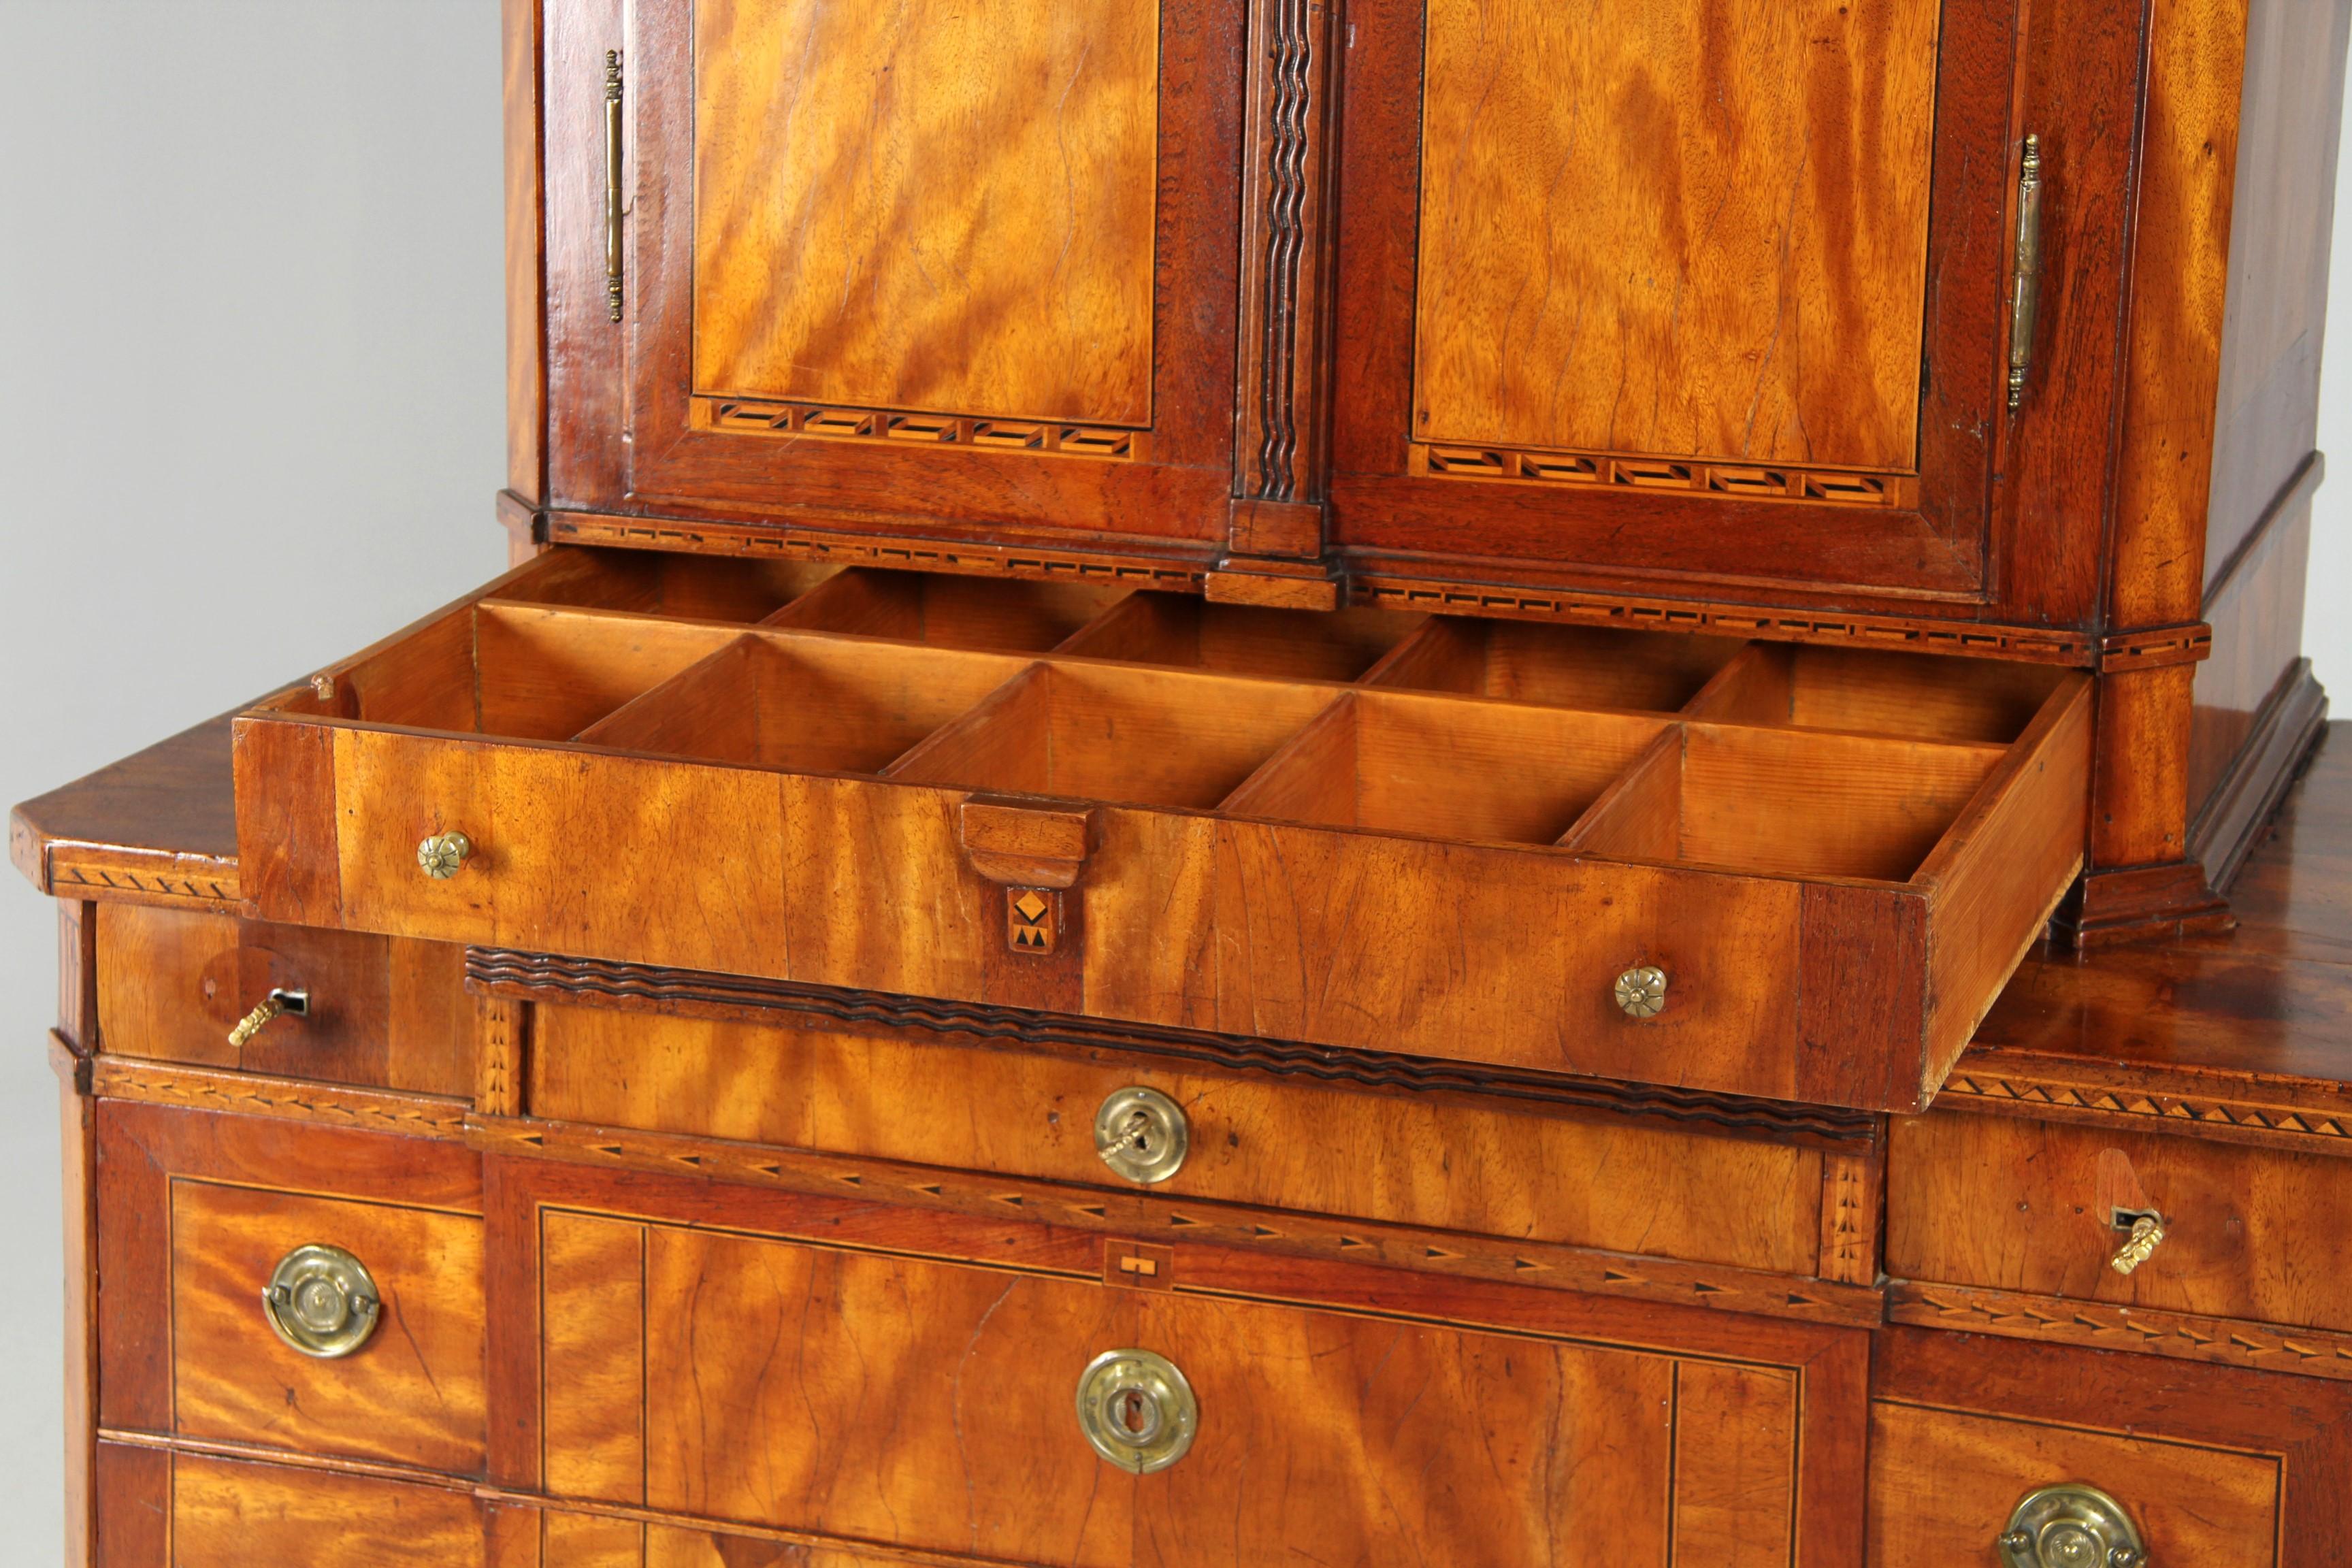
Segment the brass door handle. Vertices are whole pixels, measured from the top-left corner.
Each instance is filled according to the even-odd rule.
[[[282,1016],[307,1016],[310,1010],[310,996],[306,990],[274,987],[268,996],[232,1028],[227,1037],[227,1043],[234,1048],[243,1048],[270,1023]]]
[[[464,832],[451,830],[429,836],[419,844],[417,853],[418,867],[425,876],[436,880],[447,880],[456,877],[474,853],[474,845]]]
[[[624,89],[623,58],[619,50],[608,50],[605,57],[606,164],[606,289],[609,320],[615,323],[624,320]]]
[[[2161,1215],[2148,1212],[2131,1215],[2126,1237],[2111,1256],[2109,1265],[2117,1274],[2128,1276],[2147,1260],[2169,1233]],[[2115,1226],[2122,1230],[2124,1215],[2117,1215]]]
[[[1096,1118],[1094,1132],[1097,1154],[1115,1173],[1139,1184],[1156,1184],[1176,1175],[1189,1152],[1189,1125],[1184,1111],[1172,1099],[1158,1090],[1143,1087],[1130,1087],[1115,1091],[1105,1100]]]
[[[1148,1351],[1129,1349],[1104,1352],[1088,1364],[1078,1384],[1076,1400],[1078,1421],[1088,1442],[1102,1459],[1139,1476],[1172,1467],[1190,1449],[1198,1426],[1198,1401],[1183,1373],[1167,1359]]]
[[[319,1359],[339,1359],[354,1353],[371,1339],[381,1316],[381,1296],[367,1268],[353,1254],[331,1246],[314,1244],[297,1247],[279,1261],[262,1296],[266,1317],[280,1339],[301,1354]]]
[[[2008,405],[2012,411],[2021,406],[2030,373],[2038,319],[2039,294],[2042,262],[2042,164],[2038,135],[2029,133],[2024,140],[2020,171],[2009,354]]]
[[[2143,1568],[2147,1560],[2144,1543],[2130,1516],[2114,1498],[2085,1484],[2073,1483],[2042,1488],[2020,1500],[1998,1544],[2004,1568]]]

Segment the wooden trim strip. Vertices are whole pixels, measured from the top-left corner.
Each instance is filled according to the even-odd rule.
[[[236,858],[62,843],[46,845],[46,876],[38,879],[41,890],[61,898],[103,899],[234,914],[240,904],[239,862]]]
[[[2352,1381],[2352,1334],[1991,1289],[1898,1280],[1888,1287],[1889,1316],[1895,1322],[2306,1375]]]
[[[1197,562],[1184,561],[1174,550],[1163,557],[1076,552],[1056,547],[1004,545],[790,525],[687,521],[581,511],[551,511],[542,514],[545,538],[551,543],[744,556],[834,561],[847,564],[1000,577],[1088,580],[1166,592],[1200,593],[1211,561],[1204,552]]]
[[[479,994],[515,1000],[597,1005],[780,1025],[816,1023],[957,1035],[1049,1050],[1105,1051],[1193,1062],[1233,1070],[1407,1092],[1457,1092],[1552,1108],[1633,1115],[1801,1146],[1867,1152],[1878,1147],[1881,1121],[1872,1112],[1736,1098],[1695,1090],[1522,1071],[1450,1061],[1131,1024],[1116,1025],[1047,1012],[474,946],[466,954],[467,985]]]
[[[1937,1098],[1936,1108],[2105,1126],[2118,1131],[2166,1132],[2315,1153],[2352,1157],[2352,1103],[2328,1107],[2283,1105],[2231,1096],[2094,1082],[2084,1083],[1988,1065],[1974,1068],[1965,1058]]]
[[[2100,640],[2098,669],[2103,675],[2200,662],[2210,657],[2212,636],[2211,626],[2202,621],[2178,626],[2114,633]]]
[[[2081,667],[2095,665],[2098,652],[2088,634],[1937,618],[1818,614],[1788,609],[1486,584],[1357,570],[1350,575],[1356,603],[1391,610],[1563,622],[1643,630],[1678,631],[1829,646],[1854,646]]]
[[[376,1132],[454,1139],[464,1135],[467,1105],[462,1100],[434,1096],[390,1093],[101,1055],[94,1063],[93,1089],[99,1097],[182,1109],[264,1117]]]
[[[854,1160],[772,1147],[529,1119],[476,1116],[466,1122],[467,1140],[486,1154],[762,1185],[836,1198],[855,1196],[898,1207],[1011,1218],[1072,1230],[1295,1256],[1832,1325],[1869,1328],[1884,1320],[1882,1294],[1875,1289],[1818,1279],[1534,1242],[1503,1243],[1493,1238],[1219,1204],[1197,1203],[867,1160]]]

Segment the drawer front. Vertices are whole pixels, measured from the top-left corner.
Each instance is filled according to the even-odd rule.
[[[828,1546],[678,1524],[647,1523],[613,1517],[551,1512],[545,1516],[542,1568],[907,1568],[909,1560],[895,1553],[887,1556],[845,1546]],[[925,1568],[940,1560],[925,1559]]]
[[[2090,683],[2076,671],[1944,658],[1385,616],[1360,620],[1217,605],[1147,594],[1024,614],[1016,586],[862,571],[832,576],[757,622],[595,609],[598,587],[562,553],[236,721],[242,885],[260,915],[403,936],[1874,1110],[1921,1107],[2080,865],[2091,733]]]
[[[485,1459],[483,1238],[477,1161],[462,1147],[108,1102],[100,1115],[100,1416],[106,1426],[477,1475]]]
[[[100,1443],[97,1458],[98,1568],[255,1568],[258,1565],[331,1564],[337,1568],[482,1568],[488,1559],[486,1510],[467,1491],[370,1477]],[[509,1556],[499,1568],[523,1568]]]
[[[1053,1055],[964,1043],[920,1030],[852,1033],[678,1017],[597,1006],[539,1005],[532,1013],[528,1108],[536,1116],[1101,1185],[1128,1186],[1098,1152],[1097,1123],[1111,1096],[1138,1086],[1162,1093],[1180,1113],[1186,1148],[1172,1175],[1145,1169],[1160,1193],[1811,1275],[1821,1262],[1823,1154],[1817,1149],[1704,1133],[1650,1119],[1538,1113],[1506,1099],[1339,1088],[1310,1077],[1180,1070],[1168,1061],[1115,1059],[1106,1052]]]
[[[2282,1467],[2269,1456],[1882,1401],[1873,1405],[1871,1449],[1871,1563],[1874,1568],[1939,1568],[2000,1562],[1997,1547],[2021,1500],[2043,1488],[2069,1484],[2093,1487],[2120,1504],[2152,1565],[2193,1564],[2198,1568],[2268,1568],[2276,1562]]]
[[[422,1093],[464,1095],[472,1089],[472,1010],[463,992],[462,950],[455,946],[109,901],[98,904],[99,1021],[104,1049],[112,1054]],[[288,1010],[254,1018],[276,993]]]
[[[1097,1564],[1290,1562],[1544,1563],[1606,1540],[1612,1560],[1688,1563],[1786,1560],[1794,1544],[1801,1373],[1791,1367],[1748,1365],[1268,1304],[1122,1289],[1018,1269],[924,1261],[661,1221],[541,1208],[543,1450],[550,1492],[691,1515],[1011,1561]],[[1080,1426],[1080,1384],[1097,1356],[1144,1351],[1175,1366],[1191,1393],[1195,1430],[1190,1448],[1166,1468],[1138,1476],[1098,1457]],[[1141,1426],[1183,1419],[1157,1395]]]
[[[1948,1112],[1895,1121],[1889,1149],[1886,1269],[1898,1279],[2032,1293],[2182,1313],[2340,1331],[2352,1329],[2352,1295],[2341,1284],[2352,1264],[2352,1160],[2238,1144],[1999,1116]],[[2110,1266],[2139,1212],[2161,1215],[2164,1237],[2127,1276]]]

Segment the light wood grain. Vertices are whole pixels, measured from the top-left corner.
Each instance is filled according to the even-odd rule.
[[[558,1495],[623,1503],[643,1503],[647,1457],[645,1434],[646,1350],[643,1336],[612,1332],[613,1322],[643,1322],[646,1280],[644,1229],[624,1221],[553,1212],[542,1215],[540,1253],[542,1290],[556,1305],[541,1326],[545,1363],[562,1373],[545,1381],[541,1421],[546,1451],[545,1484]]]
[[[837,8],[812,0],[702,0],[694,13],[694,384],[698,392],[1143,426],[1150,424],[1160,8],[1150,0],[1022,0],[979,8],[929,0],[887,11]]]
[[[1056,650],[1061,654],[1293,679],[1349,680],[1366,672],[1423,623],[1421,616],[1349,607],[1325,613],[1302,613],[1241,605],[1211,603],[1185,596],[1156,593],[1134,595],[1073,636]]]
[[[177,1429],[190,1436],[235,1439],[310,1452],[404,1462],[460,1474],[480,1470],[485,1443],[481,1221],[467,1215],[183,1180],[173,1186],[170,1215],[173,1393]],[[320,1362],[281,1342],[265,1318],[261,1302],[273,1268],[292,1249],[310,1243],[338,1246],[358,1257],[374,1278],[383,1300],[378,1328],[363,1349],[343,1360]]]
[[[772,616],[766,624],[776,626],[889,637],[945,647],[1011,652],[1043,651],[1051,648],[1126,599],[1126,589],[1087,583],[1013,581],[860,568],[849,570]]]
[[[1441,0],[1429,7],[1423,108],[1414,438],[1907,469],[1915,464],[1938,7],[1927,0],[1759,1],[1701,9],[1620,1],[1565,9],[1536,0]]]
[[[171,1568],[254,1568],[255,1563],[333,1563],[360,1568],[465,1568],[485,1563],[485,1531],[482,1506],[466,1492],[372,1478],[237,1462],[193,1455],[171,1457]]]

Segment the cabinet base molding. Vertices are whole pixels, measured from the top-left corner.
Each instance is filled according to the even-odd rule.
[[[1251,1272],[1250,1258],[1310,1258],[1395,1270],[1840,1326],[1870,1327],[1884,1321],[1884,1297],[1873,1287],[1548,1244],[1501,1242],[1475,1236],[1342,1222],[1296,1213],[1183,1202],[872,1161],[850,1161],[772,1147],[525,1119],[475,1117],[466,1124],[469,1140],[485,1153],[754,1184],[849,1203],[997,1220],[1016,1219],[1114,1238],[1181,1237],[1171,1264],[1174,1289],[1248,1293],[1223,1277],[1223,1262],[1241,1261],[1234,1279]]]
[[[2269,826],[2277,806],[2309,759],[2327,723],[2328,700],[2307,658],[2301,658],[2285,673],[2255,716],[2252,732],[2189,826],[2189,849],[2191,859],[2203,867],[2209,885],[2226,893],[2253,847]]]
[[[1893,1321],[1915,1326],[1962,1331],[2352,1382],[2352,1333],[2284,1328],[2256,1322],[1960,1286],[1896,1281],[1888,1286],[1888,1313]]]
[[[2208,887],[2204,868],[2191,860],[2088,871],[2062,902],[2051,924],[2053,936],[2080,952],[2156,939],[2228,931],[2232,923],[2227,902]]]

